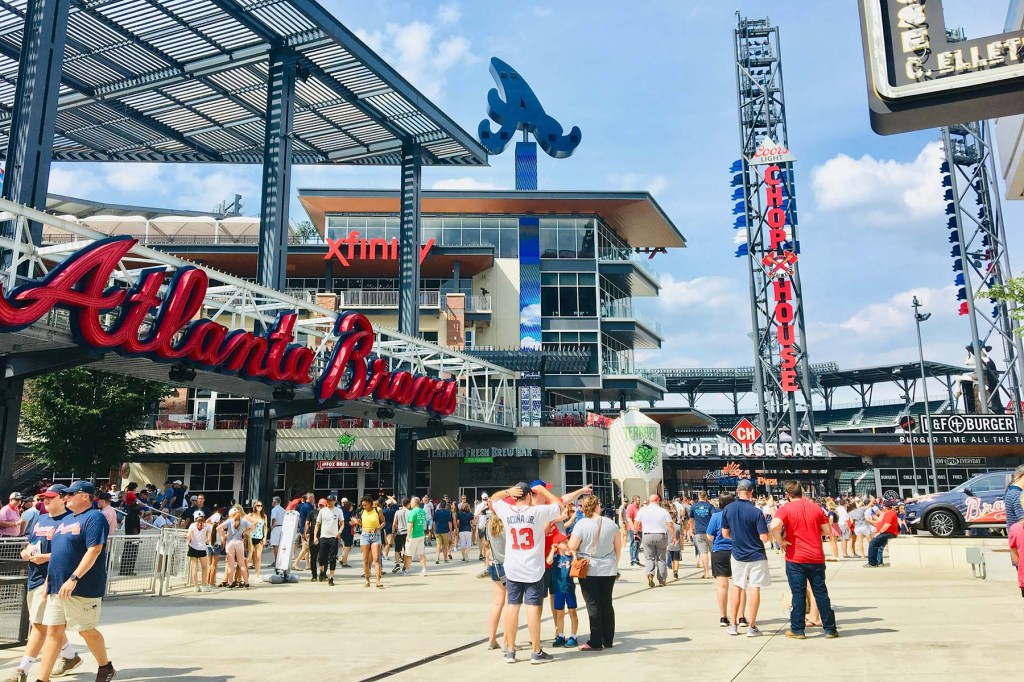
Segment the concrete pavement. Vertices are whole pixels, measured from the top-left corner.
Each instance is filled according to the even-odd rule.
[[[363,588],[359,568],[339,569],[336,587],[304,581],[295,585],[262,585],[243,591],[109,600],[104,606],[101,626],[120,680],[208,682],[325,679],[360,681],[378,679],[420,679],[440,673],[451,679],[478,679],[481,675],[517,673],[543,680],[555,676],[649,679],[680,672],[704,680],[782,680],[797,675],[862,676],[873,670],[905,680],[950,680],[986,674],[997,680],[1016,674],[1024,600],[1013,584],[970,579],[962,573],[894,568],[866,569],[858,559],[828,564],[828,581],[842,637],[826,641],[821,630],[809,630],[807,641],[786,640],[788,594],[780,556],[771,554],[773,586],[764,591],[758,624],[766,635],[760,638],[730,637],[719,627],[713,580],[700,580],[690,560],[669,587],[649,589],[640,569],[625,568],[615,593],[617,632],[615,649],[587,654],[548,646],[554,630],[547,612],[543,627],[545,647],[556,659],[546,666],[529,666],[525,649],[515,667],[502,663],[500,651],[485,651],[487,612],[491,602],[491,581],[474,577],[481,562],[428,565],[430,576],[385,577],[385,590]],[[0,650],[0,665],[5,673],[17,664],[21,649]],[[92,680],[96,667],[90,655],[84,667],[62,680]],[[589,630],[585,610],[580,608],[581,640]],[[525,627],[518,636],[521,645],[526,643]]]

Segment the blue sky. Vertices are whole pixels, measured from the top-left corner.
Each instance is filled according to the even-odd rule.
[[[485,112],[489,57],[496,54],[516,68],[534,88],[547,111],[567,128],[580,125],[584,138],[574,157],[559,161],[540,156],[541,189],[650,190],[687,238],[690,247],[652,262],[664,276],[662,298],[645,303],[667,325],[663,350],[641,355],[648,367],[746,366],[751,363],[745,260],[735,259],[728,168],[739,153],[732,34],[737,6],[749,18],[768,16],[781,27],[790,141],[796,164],[805,306],[812,362],[835,361],[843,368],[917,359],[910,304],[915,292],[934,316],[925,326],[926,357],[959,364],[970,336],[966,318],[958,318],[938,171],[938,130],[887,137],[875,136],[868,124],[857,2],[655,0],[627,5],[603,0],[529,4],[322,1],[465,129],[474,133]],[[237,192],[243,194],[246,214],[259,211],[259,167],[59,164],[51,177],[51,191],[109,201],[206,210]],[[426,169],[423,182],[433,188],[511,188],[514,183],[512,153],[506,152],[481,169]],[[293,187],[398,187],[398,169],[298,168]],[[1000,32],[1008,3],[1003,0],[945,0],[948,15],[974,35]],[[1024,205],[1005,205],[1012,261],[1021,268],[1017,241]],[[292,217],[303,219],[300,204],[292,199]]]

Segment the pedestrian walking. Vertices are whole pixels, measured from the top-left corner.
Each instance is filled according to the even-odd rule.
[[[24,497],[21,492],[12,492],[9,496],[9,500],[7,505],[0,509],[0,537],[22,537],[25,525],[22,519],[22,513]]]
[[[342,568],[349,568],[350,566],[348,562],[349,556],[354,543],[354,528],[356,521],[353,504],[346,498],[342,498],[340,502],[340,507],[342,515],[342,520],[340,540],[340,545],[341,555],[339,563]]]
[[[286,510],[282,507],[280,497],[272,497],[272,504],[270,514],[270,542],[273,553],[274,565],[276,565],[279,548],[281,543],[282,531]]]
[[[244,518],[242,506],[236,504],[229,511],[229,518],[218,525],[217,530],[220,536],[226,559],[226,569],[225,578],[219,587],[236,588],[249,588],[248,568],[245,555],[246,537],[252,529],[252,524]]]
[[[319,575],[319,582],[327,581],[328,585],[334,587],[334,577],[337,563],[339,542],[344,519],[342,511],[336,507],[337,500],[335,495],[331,494],[326,499],[326,506],[319,509],[316,519],[314,533],[318,540],[319,549],[317,562],[320,568]]]
[[[672,571],[674,580],[678,580],[679,576],[678,573],[681,556],[683,528],[683,520],[684,514],[679,512],[674,512],[673,523],[669,533],[667,553],[668,557],[667,559],[669,567]]]
[[[624,526],[628,532],[628,537],[630,561],[630,566],[637,566],[641,565],[639,560],[640,542],[640,538],[636,528],[635,518],[639,510],[640,502],[639,496],[633,498],[625,508],[622,516],[624,520]]]
[[[459,511],[456,518],[458,526],[458,548],[462,555],[462,562],[468,562],[468,554],[473,542],[472,526],[474,517],[468,502],[463,502],[460,507]]]
[[[667,579],[667,568],[666,563],[669,533],[673,527],[670,513],[660,505],[660,497],[656,495],[651,495],[647,504],[640,508],[635,517],[642,529],[642,544],[645,563],[645,573],[649,587],[654,588],[656,576],[658,587],[665,587]]]
[[[400,573],[405,575],[405,546],[408,535],[408,515],[410,500],[409,498],[403,498],[395,514],[393,521],[394,551],[395,553],[394,559],[396,561],[391,573]]]
[[[723,536],[732,540],[731,564],[734,598],[731,602],[731,620],[726,632],[731,635],[738,635],[738,615],[740,591],[745,591],[750,620],[746,632],[748,637],[758,637],[762,635],[756,623],[760,602],[760,589],[771,585],[769,569],[764,545],[768,540],[768,530],[764,515],[752,502],[753,482],[745,478],[737,484],[737,499],[722,512]]]
[[[506,579],[504,568],[506,541],[503,520],[496,514],[490,514],[488,524],[488,548],[487,565],[493,588],[493,598],[489,621],[489,632],[488,649],[492,650],[501,648],[497,640],[497,630],[503,609],[507,600]],[[445,504],[442,500],[438,513],[444,508]],[[442,531],[438,530],[439,543],[442,536]],[[443,532],[443,536],[447,536],[447,532]],[[440,543],[437,551],[440,552]],[[437,519],[435,514],[435,524]]]
[[[579,579],[582,594],[586,603],[590,630],[590,639],[579,647],[580,651],[597,651],[613,646],[615,633],[615,616],[613,602],[613,588],[618,575],[618,568],[622,547],[622,537],[616,524],[603,516],[600,500],[596,496],[588,494],[580,500],[584,517],[574,525],[568,547],[577,557],[589,560],[586,574]]]
[[[263,501],[256,500],[253,505],[253,510],[246,518],[253,527],[249,535],[250,547],[248,562],[249,567],[255,570],[256,574],[255,582],[259,581],[260,571],[262,564],[261,558],[267,537],[268,519],[264,511]]]
[[[308,564],[311,574],[311,580],[317,583],[319,576],[318,572],[319,540],[317,535],[316,524],[317,513],[308,514],[305,524],[303,533],[308,551]],[[317,510],[327,507],[327,499],[321,498],[317,504]]]
[[[370,587],[370,574],[371,560],[376,569],[376,587],[383,589],[381,560],[382,532],[385,521],[385,516],[379,506],[375,506],[371,497],[363,496],[361,503],[362,510],[360,516],[361,525],[360,544],[363,561],[363,576],[365,580],[364,587]]]
[[[54,484],[39,494],[45,509],[26,536],[27,542],[21,553],[22,559],[28,562],[26,593],[30,631],[24,654],[17,668],[4,682],[26,682],[29,671],[37,661],[43,647],[47,632],[47,626],[43,624],[46,604],[46,581],[54,533],[61,520],[69,514],[65,506],[63,497],[67,489],[64,485]],[[68,642],[65,634],[63,646],[52,675],[61,676],[82,665],[82,659]]]
[[[713,506],[707,499],[707,493],[703,491],[698,491],[698,502],[692,505],[690,513],[694,524],[693,532],[695,550],[697,555],[697,566],[703,569],[702,579],[710,579],[710,555],[711,549],[708,543],[707,526],[715,510]]]
[[[746,620],[746,591],[740,590],[736,595],[729,590],[732,573],[731,562],[732,540],[724,536],[722,526],[723,511],[736,499],[732,493],[724,492],[718,496],[718,509],[713,515],[707,526],[707,534],[711,549],[711,556],[710,560],[712,575],[716,581],[716,596],[720,614],[720,627],[729,627],[730,621],[728,614],[732,612],[732,606],[729,602],[730,596],[739,600],[735,611],[738,613],[737,626],[746,626],[750,623]]]
[[[436,549],[436,557],[435,564],[439,564],[443,561],[447,564],[451,559],[451,538],[450,534],[453,526],[453,517],[451,512],[448,507],[448,502],[442,500],[435,511],[434,516],[434,521],[435,537],[437,542]]]
[[[426,519],[426,514],[420,503],[420,497],[412,497],[410,501],[410,506],[407,516],[408,529],[404,561],[403,574],[408,574],[412,562],[419,559],[421,566],[421,577],[427,577],[427,561],[425,553]]]
[[[825,557],[820,536],[830,531],[832,525],[826,512],[817,504],[804,498],[802,484],[791,479],[782,484],[788,502],[778,509],[770,525],[771,535],[782,548],[785,554],[787,580],[792,594],[790,614],[790,627],[785,636],[796,639],[805,639],[807,590],[808,583],[819,614],[826,638],[838,638],[835,616],[826,585]]]
[[[868,504],[867,500],[860,500],[859,502],[855,500],[852,504],[852,508],[849,512],[849,520],[853,523],[852,552],[853,558],[868,557],[868,544],[871,538],[872,532],[871,526],[867,520]],[[858,554],[858,544],[860,547],[860,554]]]
[[[66,491],[65,502],[71,513],[62,518],[54,531],[51,542],[51,552],[47,575],[47,596],[43,622],[47,629],[42,655],[40,681],[48,682],[63,648],[67,628],[77,632],[82,637],[99,666],[96,677],[96,682],[108,682],[114,678],[115,670],[107,654],[104,638],[97,629],[107,580],[107,566],[106,543],[109,532],[109,524],[100,511],[93,508],[93,499],[96,489],[92,483],[80,480],[72,483]]]
[[[505,615],[505,652],[503,656],[506,663],[516,663],[516,636],[522,604],[526,604],[528,629],[532,648],[530,664],[541,664],[550,661],[552,657],[542,650],[540,635],[541,610],[546,588],[543,582],[545,559],[543,538],[547,524],[554,521],[563,514],[562,505],[590,492],[589,486],[559,498],[550,493],[543,481],[537,480],[530,484],[523,482],[496,494],[489,500],[492,511],[500,517],[505,527],[505,568],[508,606]],[[472,515],[466,502],[466,513],[471,519]]]

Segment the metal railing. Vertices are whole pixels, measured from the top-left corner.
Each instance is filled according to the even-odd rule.
[[[339,293],[339,309],[364,308],[398,308],[399,304],[400,294],[398,290],[347,290]],[[429,290],[419,292],[419,307],[424,308],[440,308],[440,291]]]
[[[616,248],[610,247],[599,248],[598,260],[605,262],[629,262],[646,274],[650,278],[657,283],[660,283],[660,274],[653,269],[649,262],[650,258],[639,258],[629,247]]]
[[[603,319],[626,319],[635,320],[653,331],[660,336],[662,332],[662,324],[648,314],[633,308],[631,301],[606,301],[601,303],[601,314]]]
[[[465,296],[465,312],[484,313],[492,312],[492,297],[489,295],[479,295],[475,296]]]
[[[0,648],[5,648],[22,645],[27,641],[28,631],[28,615],[26,597],[28,562],[20,558],[20,553],[26,542],[25,538],[0,538]]]
[[[245,429],[248,423],[248,414],[226,414],[216,413],[201,417],[190,413],[175,413],[161,412],[156,417],[152,427],[158,430],[188,431],[199,430],[214,430]],[[294,418],[278,419],[275,427],[279,429],[329,428],[371,428],[371,423],[367,420],[326,413],[317,413]],[[384,426],[384,422],[374,421],[373,426]]]

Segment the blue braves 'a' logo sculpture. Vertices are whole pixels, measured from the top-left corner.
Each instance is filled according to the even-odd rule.
[[[563,134],[563,128],[555,119],[546,113],[531,88],[519,73],[498,58],[491,58],[490,71],[498,87],[488,91],[488,117],[502,127],[496,132],[491,132],[489,120],[481,120],[478,131],[479,139],[488,152],[495,155],[503,152],[511,142],[516,131],[521,130],[532,133],[545,153],[554,158],[567,158],[574,152],[581,140],[581,131],[575,125],[567,135]]]

